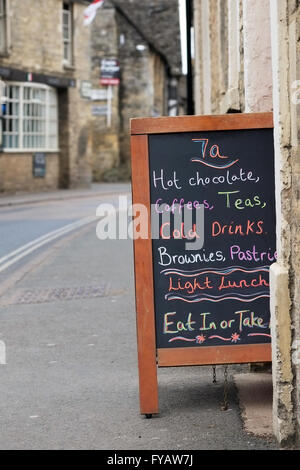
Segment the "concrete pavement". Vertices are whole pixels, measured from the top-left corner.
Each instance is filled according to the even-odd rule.
[[[132,247],[132,241],[100,241],[96,238],[95,225],[90,225],[66,237],[47,248],[42,257],[32,261],[31,269],[2,295],[0,309],[0,340],[5,341],[7,352],[7,365],[0,366],[0,420],[1,424],[0,449],[148,449],[152,450],[175,449],[277,449],[274,438],[254,436],[252,426],[245,431],[241,417],[237,391],[233,378],[249,371],[247,366],[230,366],[229,371],[229,411],[220,411],[223,394],[223,367],[217,367],[217,384],[212,384],[212,371],[210,367],[162,369],[158,370],[160,407],[160,415],[148,421],[139,415]],[[247,406],[247,399],[241,396],[242,408]],[[258,382],[260,374],[251,375]]]
[[[244,427],[246,431],[259,436],[272,436],[272,375],[269,373],[244,373],[242,374],[235,374],[234,379],[238,392],[238,397],[244,423]]]

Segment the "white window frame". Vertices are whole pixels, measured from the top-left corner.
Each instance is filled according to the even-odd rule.
[[[72,8],[72,4],[64,1],[63,3],[62,16],[62,31],[63,53],[63,64],[71,66],[73,63],[73,29]],[[68,38],[65,38],[64,34],[65,20],[65,16],[67,19],[68,30],[67,33]],[[67,48],[68,54],[67,52],[68,57],[65,57],[65,45]],[[68,9],[64,9],[65,5],[68,5]]]
[[[3,146],[3,151],[6,153],[29,153],[36,152],[55,153],[59,152],[59,148],[58,141],[59,137],[58,120],[58,98],[56,89],[47,85],[43,84],[28,82],[21,82],[7,81],[6,86],[15,86],[19,87],[19,95],[18,102],[19,106],[18,115],[18,133],[19,143],[18,147],[12,148]],[[45,98],[45,147],[23,147],[23,141],[24,133],[23,129],[24,117],[23,109],[24,101],[24,88],[36,88],[44,90],[46,91]],[[50,138],[55,135],[57,145],[54,147],[50,147]],[[54,119],[50,117],[50,109],[52,105],[56,110],[56,115]],[[55,92],[56,100],[54,106],[50,100],[50,93]],[[3,139],[7,134],[5,127],[5,121],[3,124]],[[55,134],[51,130],[51,123],[55,122]],[[9,114],[8,117],[4,116],[4,121],[9,118]]]

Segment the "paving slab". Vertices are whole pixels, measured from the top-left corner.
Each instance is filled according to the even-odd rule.
[[[243,418],[245,430],[250,433],[259,436],[273,436],[272,419],[272,395],[273,391],[272,384],[272,377],[271,373],[253,373],[249,373],[235,374],[233,378],[238,390],[238,396]]]

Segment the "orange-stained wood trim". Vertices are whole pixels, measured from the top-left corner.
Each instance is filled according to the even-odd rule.
[[[173,348],[171,349],[165,348],[157,350],[158,356],[158,367],[179,366],[206,365],[217,364],[226,364],[260,362],[271,362],[271,344],[253,344],[251,345],[215,346],[205,347],[201,346],[188,348]]]
[[[248,129],[269,128],[273,128],[273,113],[233,113],[235,114],[200,116],[185,116],[171,117],[149,118],[139,118],[131,119],[131,135],[144,134],[176,133],[185,132],[193,132],[225,130],[237,130]]]
[[[134,244],[135,274],[136,300],[136,313],[139,378],[140,404],[140,410],[142,414],[149,414],[158,413],[158,389],[157,376],[156,353],[155,326],[154,301],[153,273],[152,260],[152,246],[150,222],[151,211],[150,210],[150,190],[149,175],[148,152],[148,137],[144,135],[131,137],[131,144],[132,172],[132,198],[134,204],[144,204],[148,209],[148,239],[135,239]]]

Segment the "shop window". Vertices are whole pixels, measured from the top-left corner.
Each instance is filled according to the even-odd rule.
[[[57,150],[58,146],[58,123],[57,94],[56,90],[46,85],[7,83],[5,90],[5,108],[3,130],[3,146],[4,150],[28,151],[35,150],[46,151]]]

